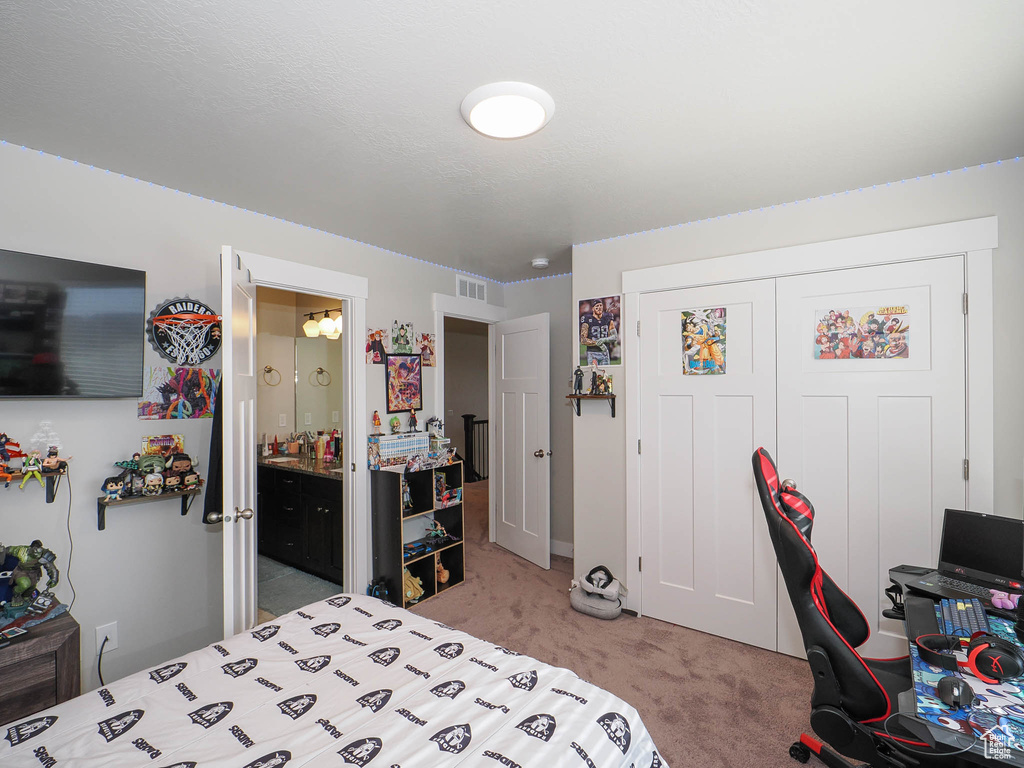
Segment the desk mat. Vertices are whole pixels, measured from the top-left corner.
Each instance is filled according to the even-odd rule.
[[[962,675],[970,684],[975,696],[974,704],[968,709],[950,710],[937,694],[938,681],[951,673],[921,660],[915,646],[911,646],[910,651],[915,688],[917,713],[919,717],[931,723],[987,741],[991,744],[1024,753],[1024,680],[1016,680],[993,686],[989,686],[969,673]],[[1018,644],[1013,628],[1013,623],[1001,618],[989,616],[990,629],[992,633]],[[937,619],[941,621],[940,609],[937,608]]]

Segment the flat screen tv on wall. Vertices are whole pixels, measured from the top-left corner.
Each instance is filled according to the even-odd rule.
[[[43,256],[0,249],[0,398],[125,398],[141,396],[145,334],[145,306],[146,272],[135,270]]]

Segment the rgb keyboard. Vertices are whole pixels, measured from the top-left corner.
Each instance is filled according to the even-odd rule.
[[[989,632],[989,626],[988,619],[983,604],[976,598],[969,599],[941,599],[941,613],[945,633],[968,639],[977,632]]]

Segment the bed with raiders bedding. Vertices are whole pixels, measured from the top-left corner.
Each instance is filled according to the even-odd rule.
[[[161,768],[243,768],[359,766],[402,768],[453,766],[558,766],[652,768],[665,765],[634,708],[565,669],[553,667],[367,596],[339,594],[150,670],[143,671],[1,728],[0,764],[8,768],[98,768],[142,766]]]

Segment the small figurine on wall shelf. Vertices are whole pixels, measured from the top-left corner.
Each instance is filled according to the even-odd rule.
[[[47,474],[56,474],[63,473],[67,468],[69,459],[62,459],[59,455],[59,447],[52,445],[48,449],[47,456],[42,461],[42,471]]]
[[[180,490],[182,478],[182,476],[169,471],[164,474],[163,484],[164,482],[163,492],[171,492]]]
[[[198,474],[194,471],[190,471],[183,475],[183,489],[187,491],[191,490],[198,489],[200,482]]]
[[[399,434],[401,429],[401,423],[399,417],[396,415],[391,418],[389,423],[392,434]]]
[[[121,476],[112,476],[105,479],[102,484],[100,489],[104,496],[104,501],[108,502],[121,500],[124,489],[124,478],[122,474]]]
[[[42,478],[42,467],[41,454],[39,450],[31,450],[25,459],[22,470],[23,477],[18,489],[23,489],[26,483],[30,479],[37,479],[41,487],[46,487]]]
[[[153,472],[146,475],[142,492],[143,496],[156,496],[161,494],[163,490],[164,478],[160,473]]]
[[[372,420],[374,431],[370,434],[375,435],[379,435],[383,434],[381,430],[381,421],[378,410],[374,410]]]
[[[578,364],[573,373],[573,393],[577,395],[583,394],[582,393],[584,374],[582,369]]]
[[[598,394],[598,389],[599,383],[598,379],[600,370],[597,366],[596,362],[592,362],[590,367],[591,377],[589,394],[594,395]]]
[[[4,486],[5,488],[9,487],[13,477],[10,472],[9,465],[1,460],[0,461],[0,479],[4,480]]]
[[[410,409],[410,413],[408,425],[408,432],[418,432],[418,423],[415,411],[414,409]]]

